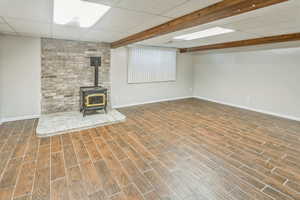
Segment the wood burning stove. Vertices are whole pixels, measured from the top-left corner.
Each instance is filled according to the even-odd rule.
[[[107,97],[108,97],[107,93],[107,89],[100,86],[98,86],[98,70],[100,65],[101,67],[101,57],[91,57],[90,60],[91,66],[95,67],[95,75],[94,86],[82,87],[80,87],[80,112],[82,112],[84,117],[85,116],[87,111],[89,111],[104,110],[106,114],[107,112]]]
[[[83,116],[85,116],[87,111],[93,111],[100,110],[104,109],[105,113],[107,113],[107,90],[106,88],[98,87],[82,87],[80,88],[81,106],[80,110],[83,114]]]

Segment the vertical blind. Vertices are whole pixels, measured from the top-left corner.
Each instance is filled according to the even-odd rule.
[[[176,81],[176,49],[168,48],[150,47],[140,46],[135,47],[128,47],[128,83],[144,83],[151,82],[172,81]]]

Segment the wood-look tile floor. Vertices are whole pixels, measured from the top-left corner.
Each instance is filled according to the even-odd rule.
[[[0,126],[0,200],[50,200],[123,200],[156,200],[160,199],[179,200],[247,200],[251,199],[264,200],[296,200],[300,199],[300,123],[194,99],[187,99],[178,101],[159,103],[120,109],[129,119],[124,123],[77,132],[49,138],[40,139],[35,136],[35,128],[38,120],[28,120],[5,123]]]

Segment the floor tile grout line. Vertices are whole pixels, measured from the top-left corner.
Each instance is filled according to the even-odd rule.
[[[0,175],[0,182],[1,182],[7,167],[8,167],[8,164],[9,162],[12,158],[13,153],[15,148],[13,148],[10,152],[8,156],[8,158],[6,162],[5,167],[3,169],[2,173]],[[6,143],[3,147],[4,149],[4,147],[8,142],[9,138],[13,136],[13,133],[17,127],[13,127],[11,133],[8,138]]]
[[[5,168],[4,166],[2,174],[0,174],[0,183],[2,180],[4,175],[10,161],[14,159],[13,156],[12,158],[14,152],[17,147],[18,142],[22,134],[20,133],[19,133],[16,139],[16,144],[13,145],[15,146],[11,149],[6,163],[5,164]],[[12,130],[12,132],[10,136],[8,137],[14,136],[13,134],[14,132],[18,127],[13,127]],[[25,125],[25,120],[22,125],[22,130],[20,131],[23,131],[23,127],[24,128],[23,126]]]
[[[232,173],[232,175],[238,178],[239,179],[241,179],[241,181],[245,182],[245,183],[250,185],[251,184],[246,182],[238,176]],[[270,185],[263,183],[265,185],[264,188],[268,186],[272,188]],[[240,169],[234,166],[231,166],[237,169],[237,170],[241,170]],[[259,180],[258,180],[254,177],[253,176],[254,179],[260,182]],[[255,188],[252,184],[251,186]],[[264,193],[265,194],[269,196],[268,194]],[[209,159],[211,160],[210,157]],[[280,190],[279,192],[281,193]],[[221,168],[223,168],[222,166]],[[273,200],[273,197],[272,198]]]
[[[115,160],[118,162],[124,173],[126,173],[126,172],[123,166],[122,167],[122,163],[119,161],[110,147],[110,146],[107,142],[107,141],[103,139],[103,137],[101,138],[106,145],[108,149],[112,154],[113,155]],[[118,184],[119,188],[120,188],[122,189],[121,185],[120,187],[121,183],[120,185],[119,180],[116,180],[116,181]],[[104,158],[102,154],[102,156],[105,163],[106,161],[106,165],[108,166],[105,157]],[[128,176],[130,175],[126,174],[128,178],[130,177]],[[125,185],[124,187],[126,187]]]
[[[135,137],[137,136],[132,134],[131,137],[134,137],[135,140],[141,143],[142,146],[144,146],[143,148],[149,149],[149,151],[155,156],[154,158],[156,158],[156,154],[153,154],[157,151],[151,151],[153,150],[149,148],[147,148],[151,146],[147,146],[143,141],[143,138],[144,134],[143,133],[141,137]],[[130,125],[125,123],[123,127],[123,125],[117,130],[121,131],[125,132],[125,133],[132,128],[133,131],[135,129],[135,127],[129,127],[134,124],[130,123]],[[213,157],[211,159],[215,161],[217,158],[220,159],[225,158],[219,155],[220,154],[212,153]],[[253,185],[251,185],[249,181],[245,180],[246,181],[240,179],[237,181],[241,181],[241,184],[245,184],[244,183],[248,185],[248,187],[254,188]],[[171,124],[167,126],[168,127],[163,130],[167,131],[173,131],[173,129],[169,129],[177,122],[175,121],[171,121]],[[178,122],[179,123],[177,127],[179,129],[186,131],[185,129],[186,125],[184,123]],[[281,174],[282,173],[277,174],[277,172],[276,167],[277,166],[275,163],[275,167],[272,169],[270,170],[276,170],[276,171],[272,171],[276,173],[274,173],[285,178],[289,175]],[[146,126],[142,125],[140,128],[147,132],[152,130],[151,127]],[[265,193],[261,193],[271,198],[275,198],[273,194],[272,195],[271,193],[272,197],[269,195]],[[113,152],[112,150],[110,146],[109,145],[110,150],[115,157],[116,157],[114,150]],[[138,120],[137,123],[141,124],[145,120]],[[184,133],[185,136],[191,138],[191,135],[189,134]],[[278,193],[282,194],[281,193],[281,187],[279,187]],[[292,192],[290,196],[289,193],[287,193],[288,195],[285,196],[291,197],[292,194],[293,196],[293,193]],[[228,171],[226,167],[227,165],[222,168],[226,170],[227,171]],[[267,187],[269,187],[269,185],[265,185],[263,189]],[[232,166],[230,161],[226,163],[228,164],[229,162],[230,166]],[[274,157],[271,155],[270,155],[269,159]],[[240,177],[239,174],[240,173],[237,173],[237,177]],[[187,126],[191,126],[192,125],[188,123]],[[271,187],[273,189],[271,186],[269,191],[265,191],[267,192],[271,191]],[[247,193],[248,193],[247,190],[242,189]],[[158,147],[154,147],[154,148],[158,148],[161,146],[156,146]],[[276,191],[276,184],[274,190]],[[200,177],[196,175],[198,174],[194,174],[197,176],[195,177]],[[291,189],[289,186],[285,186],[288,187]],[[149,134],[145,134],[145,136],[147,135]],[[88,151],[87,153],[90,155]],[[107,142],[106,140],[103,141]],[[158,150],[159,152],[159,149],[155,149]],[[127,154],[126,150],[125,153]],[[230,169],[231,167],[227,168]],[[249,168],[253,169],[252,167]],[[20,139],[19,139],[20,141],[22,140]],[[119,145],[118,142],[117,145]],[[279,147],[279,145],[276,146]],[[179,176],[181,175],[179,174],[178,174]],[[160,135],[155,135],[158,136]],[[165,143],[160,143],[163,144]],[[209,148],[208,150],[210,151]],[[173,156],[172,159],[173,161]],[[175,156],[174,159],[176,158]],[[147,117],[146,115],[145,117]],[[154,121],[153,123],[155,123]],[[124,128],[120,128],[122,127]],[[15,135],[17,135],[16,133]],[[167,145],[169,145],[168,143]],[[293,148],[295,148],[294,146]],[[214,152],[213,150],[212,152]],[[141,155],[143,155],[142,153]],[[153,159],[155,160],[157,159]],[[251,177],[253,177],[252,175]],[[135,147],[135,144],[134,145]],[[251,155],[251,152],[250,153]],[[215,156],[217,157],[214,157]]]
[[[2,152],[2,148],[4,148],[4,147],[8,141],[8,140],[12,133],[10,135],[9,133],[5,140],[5,142],[4,142],[2,147],[0,148],[0,152]],[[13,132],[13,129],[10,131]]]
[[[134,189],[137,189],[141,195],[143,199],[145,199],[145,195],[148,193],[155,191],[155,189],[153,186],[154,189],[154,190],[149,191],[145,193],[144,193],[139,189],[134,181],[131,177],[127,172],[127,171],[124,167],[120,160],[119,161],[115,155],[114,155],[116,160],[118,161],[121,167],[128,177],[130,180],[131,178],[131,183],[126,186],[124,187],[128,187],[131,184],[136,188]],[[110,151],[114,154],[109,144],[108,147],[109,149],[110,147]],[[123,152],[125,153],[127,157],[126,159],[130,159],[127,154],[128,153]],[[147,179],[147,181],[148,181],[153,187],[152,182],[151,184]],[[133,162],[132,160],[133,164],[135,164],[134,161]],[[136,166],[138,170],[138,168],[136,165],[135,168]],[[141,173],[142,175],[144,174],[142,173]],[[117,143],[116,145],[118,145]],[[123,160],[125,160],[124,158]]]
[[[140,159],[141,159],[148,165],[150,164],[148,163],[147,162],[143,157],[143,155],[141,155],[141,153],[132,145],[128,143],[127,145],[128,145],[138,154],[139,158]],[[133,162],[137,168],[140,172],[142,175],[143,173],[144,172],[140,170],[139,167],[137,167],[139,165],[137,165],[135,160],[131,161]],[[127,137],[129,137],[129,135],[130,134],[126,133]],[[127,141],[125,140],[124,140],[123,136],[122,139],[123,141]],[[128,159],[130,159],[131,160],[129,156],[127,155]],[[127,154],[127,152],[125,153]]]
[[[107,160],[106,162],[105,156],[104,158],[102,151],[101,153],[101,148],[100,150],[97,143],[96,145],[96,141],[95,143],[93,136],[92,139],[95,145],[97,150],[101,156],[102,159],[106,166],[108,167]],[[113,178],[116,182],[119,188],[122,192],[122,187],[120,185],[119,181],[114,178]],[[106,141],[104,140],[102,135],[101,135],[98,137],[95,138],[100,138],[102,141],[103,142],[108,146],[106,143]],[[111,198],[109,195],[108,198]],[[96,131],[98,131],[97,128]],[[119,163],[120,165],[122,164],[120,163]],[[94,164],[93,167],[95,167]],[[110,173],[112,173],[111,170]],[[100,132],[99,134],[101,134]],[[105,194],[105,191],[104,192]]]
[[[286,185],[289,180],[290,179],[286,179],[283,184],[285,187]]]
[[[179,197],[180,196],[176,193],[178,192],[176,192],[171,188],[169,188],[175,195]],[[136,165],[136,164],[134,161],[133,163],[137,168],[144,177],[144,172],[141,172],[137,166]],[[165,163],[163,163],[158,159],[155,160],[167,168],[164,164]],[[138,152],[132,145],[128,144],[129,145],[137,152]],[[153,184],[147,179],[147,180],[153,187]],[[143,157],[138,153],[141,158]],[[153,153],[152,155],[155,157],[156,157]],[[156,170],[152,168],[151,170]],[[164,184],[167,184],[168,188],[169,187],[167,183]],[[161,178],[159,174],[158,176]],[[143,194],[142,192],[141,194]],[[128,136],[128,133],[127,134]],[[154,188],[155,190],[155,187]]]
[[[269,185],[265,185],[267,186],[266,189],[268,187],[279,193],[284,196],[290,199],[290,200],[294,200],[294,198],[289,195],[288,195],[284,193],[283,193],[277,189]],[[269,194],[263,193],[267,195]]]
[[[87,162],[91,162],[93,168],[95,168],[94,164],[94,160],[93,162],[92,157],[86,147],[86,143],[84,141],[83,143],[82,136],[83,133],[81,131],[79,132],[80,136],[81,137],[79,137],[82,142],[87,153],[89,158],[89,161]],[[81,163],[82,163],[81,161],[78,165],[80,169],[81,172],[82,170],[82,168]],[[100,187],[100,189],[95,192],[95,193],[101,191],[102,190],[103,190],[103,188],[101,189]],[[90,194],[86,191],[88,195],[88,196],[94,194],[94,193]],[[102,156],[99,151],[98,151],[101,156]],[[97,147],[95,143],[96,149]],[[76,150],[75,153],[76,155]],[[104,193],[106,196],[105,192]],[[84,162],[86,162],[85,160]]]
[[[52,192],[52,137],[49,138],[50,142],[50,147],[49,152],[50,150],[49,157],[50,160],[48,161],[50,162],[49,175],[49,196],[50,200],[53,198],[51,198]]]
[[[134,186],[139,192],[142,196],[144,200],[144,196],[142,192],[137,186],[135,182],[131,176],[130,176],[125,168],[121,162],[115,157],[115,158],[119,163],[124,173],[126,173],[127,177],[132,181],[126,186],[124,187],[128,187],[130,184],[134,185]],[[113,153],[110,149],[108,144],[107,143],[105,139],[104,140],[102,135],[101,138],[101,140],[108,146],[109,150]],[[130,159],[127,154],[128,153],[124,152],[126,154],[127,158],[127,159],[131,160]],[[132,161],[135,166],[136,167],[137,167],[133,161]],[[104,156],[103,159],[105,160]],[[120,187],[120,188],[124,189],[121,187]],[[140,173],[142,174],[141,171]],[[116,181],[118,182],[117,179]],[[152,185],[151,182],[150,184]],[[151,190],[150,192],[152,192]]]
[[[262,193],[264,189],[268,187],[266,184],[261,190],[260,188],[260,190]]]
[[[28,140],[26,144],[26,149],[25,147],[24,153],[22,157],[22,164],[20,168],[20,170],[17,177],[14,189],[12,195],[12,199],[16,198],[15,197],[15,193],[18,185],[17,186],[20,176],[21,176],[22,168],[23,170],[23,165],[26,163],[24,159],[25,159],[26,153],[29,148],[29,146],[30,140],[33,135],[32,133],[34,132],[34,124],[33,122],[33,127],[32,127],[30,132],[31,132],[29,139],[26,140]],[[25,193],[24,197],[26,195]],[[25,127],[24,128],[25,130]]]
[[[82,165],[81,167],[82,162],[86,162],[86,160],[82,161],[79,160],[78,151],[77,153],[76,149],[74,145],[74,141],[72,140],[75,140],[73,136],[70,135],[71,142],[73,147],[77,162],[77,165],[74,165],[79,168],[81,174],[80,174],[82,179],[84,179],[82,171]],[[77,131],[73,133],[78,134],[80,135],[75,137],[79,137],[79,139],[82,143],[83,144],[86,151],[88,155],[89,159],[89,160],[92,164],[93,162],[90,158],[89,152],[88,152],[84,142],[82,140],[81,131]],[[84,186],[83,187],[83,188],[87,196],[87,198],[89,198],[89,194],[90,195]],[[101,189],[97,191],[98,193]],[[95,165],[91,166],[94,167],[94,166]],[[70,195],[71,197],[71,194]]]
[[[66,179],[67,175],[66,163],[65,158],[63,147],[64,149],[64,147],[61,135],[59,135],[60,143],[61,150],[57,152],[53,152],[53,154],[61,153],[64,167],[64,175],[63,177],[59,177],[53,180],[52,179],[51,175],[50,178],[50,184],[51,186],[53,182],[63,179],[65,179],[65,184],[67,184],[67,177]],[[52,147],[52,139],[51,141],[51,149]],[[51,150],[51,157],[52,155],[52,148]],[[75,167],[76,165],[72,166],[70,167]],[[68,196],[70,196],[69,193],[68,191]],[[51,169],[52,171],[52,167],[51,165]],[[51,138],[53,138],[52,136]],[[51,159],[52,161],[52,158]]]
[[[77,153],[74,147],[73,138],[71,135],[71,133],[69,135],[68,133],[70,140],[71,144],[70,144],[72,147],[75,155],[76,161],[76,165],[70,167],[66,169],[66,173],[68,173],[67,171],[72,168],[75,167],[79,166],[80,162],[79,164],[79,160],[77,156]],[[68,175],[66,176],[67,178],[67,182],[68,188],[69,188],[71,183],[69,179]],[[68,191],[69,195],[70,198],[72,196],[70,192],[71,191]],[[76,134],[78,132],[72,132],[73,133],[72,134]],[[81,169],[79,167],[80,173],[81,173]],[[81,174],[79,174],[81,175],[83,174]]]
[[[146,163],[147,163],[148,166],[150,164],[143,158],[143,154],[142,156],[141,153],[132,145],[128,143],[129,146],[133,149],[134,149],[134,151],[138,154],[140,159],[141,159]],[[137,168],[140,172],[141,173],[143,174],[143,170],[142,172],[138,167]],[[127,137],[130,137],[128,132],[126,133]],[[137,166],[137,165],[135,161],[132,162]],[[152,154],[151,155],[154,157],[157,157]],[[148,150],[146,151],[149,153],[150,153]],[[124,141],[123,137],[122,138]],[[129,156],[128,157],[129,159]]]
[[[69,184],[68,175],[65,157],[65,153],[64,148],[66,145],[64,144],[62,136],[60,136],[61,141],[61,145],[63,158],[64,163],[65,177],[65,187],[69,190],[67,191],[69,199],[71,198],[71,195],[69,189]],[[71,142],[72,143],[71,137],[69,135]],[[75,149],[74,152],[75,154]],[[76,154],[75,155],[76,157]]]
[[[11,198],[12,199],[14,198],[14,194],[18,181],[22,168],[22,166],[24,157],[23,155],[22,160],[20,164],[20,168],[17,173],[17,178],[16,176],[15,184],[14,184],[12,193]],[[22,130],[19,137],[18,138],[17,140],[18,142],[21,137],[25,129],[25,123],[26,125],[25,121],[22,128]],[[12,150],[12,155],[10,156],[13,156],[13,154],[15,150],[17,147],[18,146],[16,146],[13,151]],[[11,161],[13,159],[17,159],[12,157],[11,157]],[[19,143],[15,144],[17,145]],[[24,153],[25,155],[25,152]]]
[[[36,160],[35,158],[36,165],[33,177],[33,182],[31,190],[31,194],[30,195],[32,200],[33,192],[34,194],[35,183],[36,175],[38,168],[37,170],[38,166],[38,157],[40,150],[40,139],[38,139],[39,143],[38,141],[38,145],[37,149],[38,148],[36,152]]]

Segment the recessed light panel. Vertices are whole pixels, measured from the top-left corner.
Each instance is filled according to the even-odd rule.
[[[77,25],[81,27],[86,28],[93,26],[110,8],[110,7],[105,5],[79,0],[54,0],[54,23],[64,25],[68,24],[73,25]]]
[[[203,38],[208,37],[224,34],[234,32],[235,30],[223,28],[221,27],[214,27],[216,28],[212,28],[197,32],[192,33],[179,36],[174,37],[174,39],[179,40],[191,40]]]

